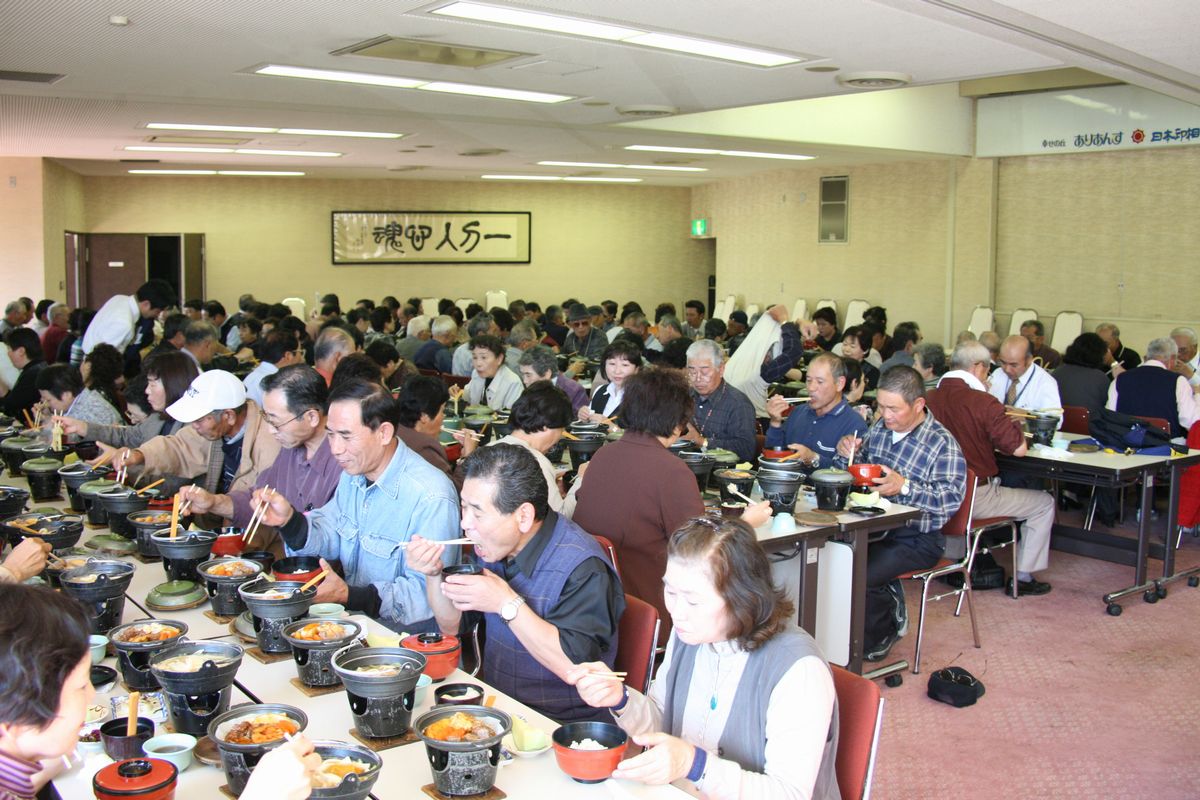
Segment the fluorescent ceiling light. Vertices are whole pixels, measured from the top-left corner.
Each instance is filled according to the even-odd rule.
[[[816,157],[806,155],[734,150],[720,150],[716,149],[641,145],[630,145],[623,149],[634,151],[681,153],[738,157],[760,158],[790,160],[811,160]]]
[[[720,154],[722,151],[716,149],[706,148],[678,147],[666,146],[630,145],[623,149],[634,151],[641,151],[694,154],[715,155]]]
[[[273,65],[268,65],[255,70],[256,74],[343,82],[400,88],[417,89],[447,93],[542,103],[556,103],[573,100],[575,96],[442,81],[433,81],[377,74]]]
[[[787,54],[696,38],[618,26],[577,17],[564,16],[471,2],[454,2],[432,11],[433,14],[616,42],[697,55],[756,66],[769,67],[798,63],[804,59]]]
[[[322,157],[339,157],[344,154],[339,152],[317,151],[299,151],[263,149],[238,148],[234,152],[238,154],[281,156]]]
[[[720,151],[720,155],[726,156],[791,160],[811,160],[816,157],[805,155],[774,153],[750,151],[739,151],[729,150],[727,151]]]
[[[573,99],[571,95],[537,92],[441,81],[433,81],[417,87],[422,90],[447,93],[542,103],[557,103]]]
[[[641,178],[596,177],[581,177],[566,177],[562,180],[569,182],[587,182],[610,183],[633,183],[642,182]]]
[[[318,69],[280,65],[268,65],[255,70],[256,74],[275,76],[301,78],[401,88],[416,88],[426,81],[402,77],[347,71]]]
[[[193,146],[157,146],[147,145],[145,146],[126,146],[124,149],[128,151],[173,152],[198,153],[208,153],[229,154],[235,151],[231,148],[224,148]]]
[[[617,41],[641,34],[640,30],[601,23],[583,19],[469,2],[455,2],[432,11],[433,14],[561,33],[571,35]]]
[[[192,124],[188,123],[149,123],[145,126],[150,129],[175,130],[213,131],[230,132],[259,133],[270,133],[277,132],[275,128],[266,127],[223,125]]]
[[[303,176],[307,173],[298,171],[266,171],[244,170],[219,170],[218,175],[239,176]]]
[[[563,179],[559,176],[541,175],[512,175],[487,174],[479,176],[483,179],[492,180],[519,180],[542,181],[559,181]]]
[[[725,60],[765,67],[779,66],[801,62],[800,58],[783,54],[708,40],[662,33],[647,33],[622,41],[626,43]]]
[[[126,171],[130,174],[155,175],[213,175],[218,174],[213,170],[190,170],[180,169],[176,170],[168,169],[130,169]]]
[[[284,134],[367,138],[390,139],[400,139],[404,134],[399,133],[364,131],[329,130],[296,128],[280,128],[277,133]]]
[[[539,165],[590,168],[649,170],[691,172],[707,171],[707,168],[696,167],[626,164],[587,162],[555,161],[538,161]]]

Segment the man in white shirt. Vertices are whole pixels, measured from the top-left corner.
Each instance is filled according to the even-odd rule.
[[[248,397],[262,408],[263,402],[262,381],[268,376],[291,364],[303,362],[304,358],[294,331],[277,329],[269,332],[264,338],[261,353],[262,361],[243,381]]]
[[[83,337],[83,352],[88,355],[98,343],[109,343],[123,353],[132,342],[140,319],[151,319],[156,317],[164,310],[177,304],[176,292],[170,284],[160,279],[154,279],[140,286],[135,295],[115,295],[105,302],[93,319]],[[143,346],[149,342],[138,342]]]
[[[1057,409],[1062,407],[1057,383],[1051,375],[1033,362],[1029,340],[1022,336],[1014,335],[1005,339],[1000,348],[999,370],[991,375],[989,393],[1008,407],[1026,410]]]
[[[1173,369],[1185,377],[1193,391],[1200,391],[1200,353],[1197,346],[1197,334],[1193,328],[1181,327],[1173,330],[1170,335],[1177,345],[1178,351],[1176,363]]]
[[[1171,375],[1178,370],[1178,362],[1183,360],[1176,343],[1179,339],[1173,333],[1172,338],[1162,338],[1151,341],[1146,352],[1146,360],[1136,368],[1126,371],[1110,384],[1106,406],[1110,410],[1137,416],[1154,417],[1169,420],[1172,437],[1185,437],[1198,416],[1195,396],[1187,378],[1183,374]]]

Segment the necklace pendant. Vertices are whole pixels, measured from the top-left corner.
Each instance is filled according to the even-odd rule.
[[[717,707],[717,698],[715,692],[710,698],[710,709],[715,711]]]

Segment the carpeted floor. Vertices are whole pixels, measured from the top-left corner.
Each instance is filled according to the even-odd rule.
[[[1200,798],[1200,774],[1192,760],[1200,748],[1200,658],[1196,619],[1200,608],[1200,590],[1180,581],[1170,585],[1168,597],[1151,606],[1138,594],[1125,599],[1121,617],[1107,615],[1101,595],[1132,584],[1133,568],[1053,551],[1049,569],[1037,576],[1054,586],[1049,595],[1014,600],[999,589],[975,593],[982,648],[974,649],[967,614],[955,619],[951,598],[930,605],[920,676],[905,672],[900,688],[881,687],[887,702],[872,794],[878,800],[964,797],[972,800],[1026,798],[1152,798],[1162,800]],[[984,683],[987,692],[975,706],[957,709],[926,697],[928,674],[951,663],[968,669]],[[912,658],[916,635],[917,583],[906,581],[912,628],[887,659]],[[1186,537],[1177,559],[1180,568],[1200,564],[1200,539]],[[1137,536],[1132,514],[1118,534]],[[1162,562],[1150,561],[1150,577],[1161,576]],[[1156,520],[1153,527],[1160,535],[1166,521]],[[1064,522],[1079,515],[1059,513]]]

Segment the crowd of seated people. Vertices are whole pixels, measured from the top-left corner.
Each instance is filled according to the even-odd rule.
[[[1009,409],[1032,411],[1074,405],[1165,418],[1177,437],[1197,420],[1194,390],[1200,383],[1195,331],[1182,327],[1150,343],[1144,362],[1108,323],[1074,340],[1057,365],[1035,320],[1014,337],[962,335],[952,355],[908,321],[887,329],[886,308],[871,307],[860,324],[841,329],[833,309],[818,309],[811,320],[790,320],[783,305],[712,320],[703,301],[658,305],[651,320],[638,304],[515,301],[504,308],[365,298],[344,311],[337,295],[326,295],[309,319],[243,294],[232,317],[217,300],[178,302],[171,287],[151,280],[132,295],[113,297],[96,312],[47,301],[37,307],[23,299],[9,303],[0,326],[0,393],[9,416],[42,410],[44,428],[94,440],[120,465],[179,490],[207,525],[243,525],[262,508],[266,545],[278,553],[316,555],[334,574],[318,586],[317,601],[341,603],[398,631],[458,633],[473,618],[486,629],[485,678],[557,720],[616,719],[647,751],[622,765],[620,776],[645,780],[689,778],[708,796],[735,797],[754,785],[773,795],[838,796],[829,761],[835,705],[827,666],[812,640],[795,628],[790,606],[775,590],[750,530],[770,520],[767,503],[750,504],[739,522],[710,523],[693,473],[666,448],[678,438],[752,462],[763,446],[793,450],[808,469],[845,465],[851,456],[883,466],[878,493],[919,510],[919,516],[870,545],[865,655],[880,660],[903,634],[908,616],[896,575],[935,564],[945,551],[941,529],[963,498],[967,467],[987,485],[976,492],[976,507],[1025,519],[1014,592],[1046,595],[1047,544],[1056,504],[1044,488],[997,470],[994,452],[1022,456],[1027,448]],[[626,593],[658,608],[667,656],[648,695],[595,681],[586,667],[610,669]],[[624,434],[568,476],[552,461],[575,420],[620,428]],[[490,443],[445,421],[461,392],[463,403],[508,412],[509,432]],[[0,582],[22,581],[45,566],[45,549],[26,542],[0,563]],[[441,567],[458,559],[458,549],[440,543],[466,534],[485,574],[442,578]],[[701,698],[716,703],[712,727],[694,724],[701,683],[731,668],[729,687]],[[761,688],[756,716],[722,706],[747,681]],[[791,404],[769,386],[803,379],[808,402]],[[806,710],[791,721],[772,720],[778,700]],[[589,534],[605,536],[616,548],[620,575]],[[727,730],[750,736],[737,747],[723,747]]]

